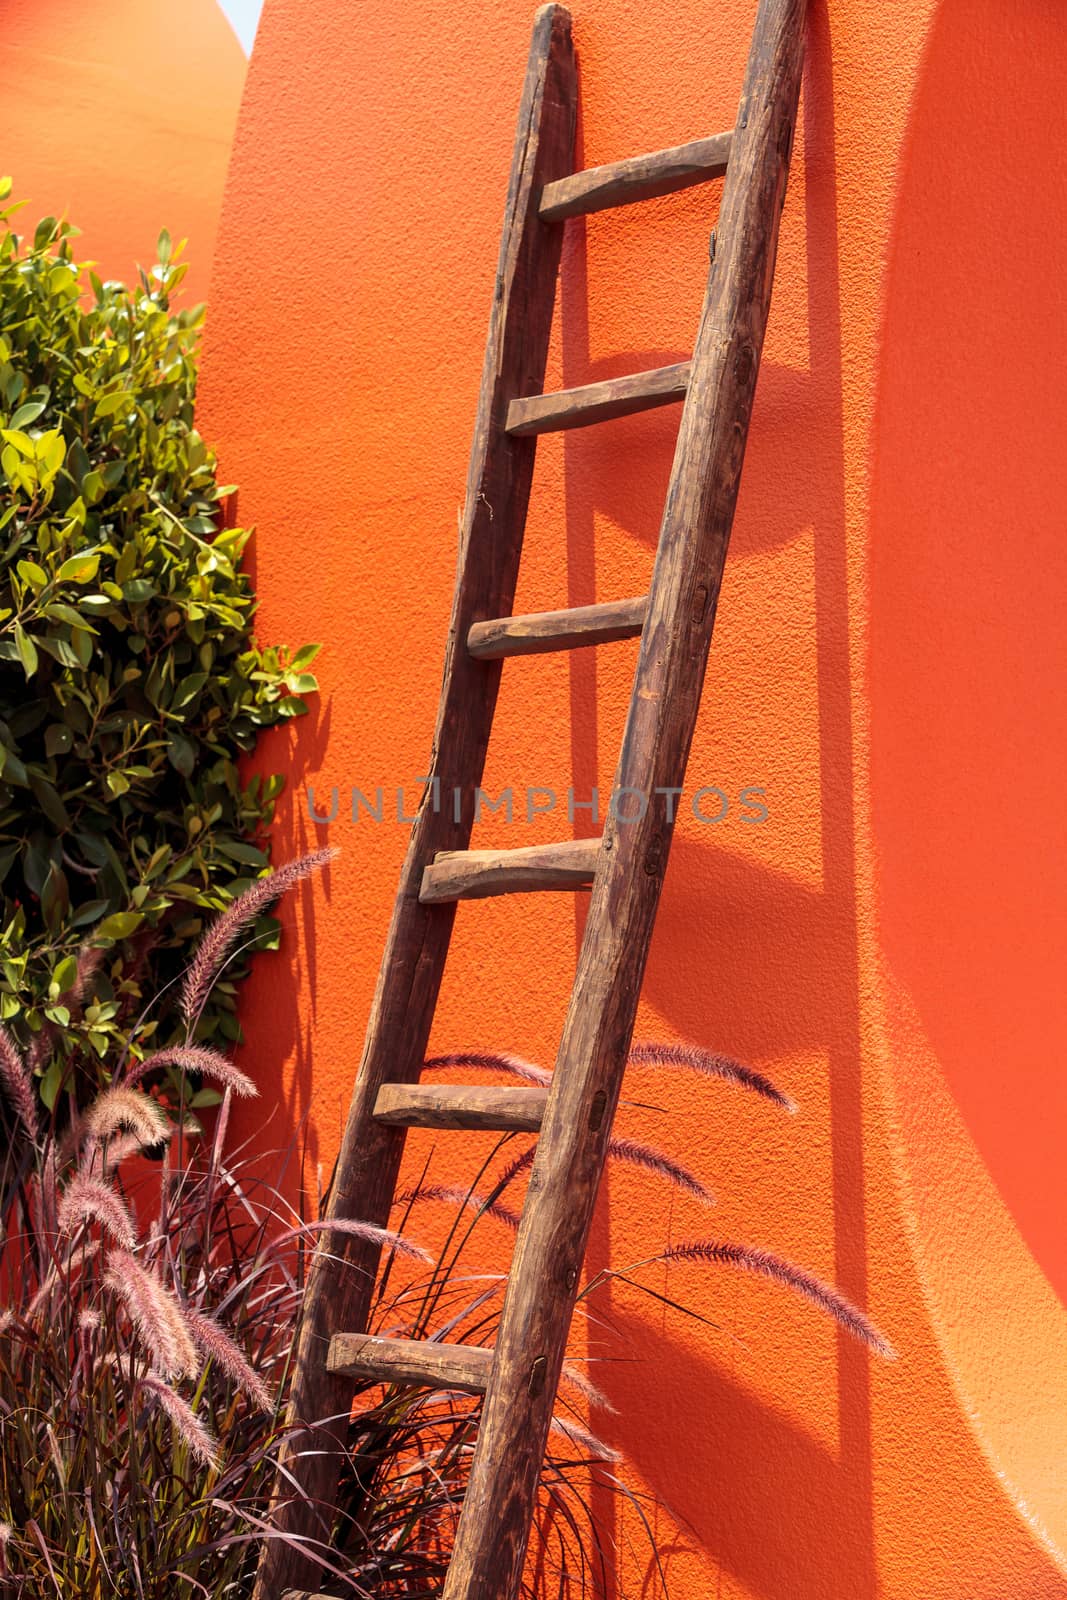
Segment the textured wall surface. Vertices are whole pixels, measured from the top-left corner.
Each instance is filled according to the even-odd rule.
[[[806,1307],[769,1285],[677,1266],[648,1280],[711,1321],[687,1322],[617,1288],[606,1306],[620,1339],[595,1374],[619,1410],[593,1421],[666,1507],[655,1516],[676,1595],[805,1600],[1052,1600],[1067,1593],[1065,1260],[1062,1238],[1064,873],[1057,793],[1063,729],[1063,281],[1055,254],[1067,137],[1055,111],[1067,61],[1067,27],[1053,1],[813,0],[808,66],[773,309],[735,535],[691,766],[693,784],[765,788],[769,820],[702,825],[682,810],[637,1033],[716,1046],[767,1070],[801,1102],[794,1121],[716,1090],[639,1071],[629,1081],[622,1130],[660,1141],[701,1172],[719,1196],[714,1213],[636,1173],[613,1171],[598,1213],[589,1266],[627,1265],[672,1239],[708,1234],[765,1244],[835,1280],[870,1309],[901,1352],[895,1365],[874,1365]],[[264,636],[325,642],[317,714],[262,758],[291,772],[278,853],[326,838],[344,849],[328,878],[295,907],[287,957],[261,963],[250,1008],[248,1059],[284,1102],[275,1130],[310,1107],[314,1161],[336,1150],[406,837],[402,823],[346,820],[350,788],[417,791],[432,731],[465,471],[530,12],[525,4],[267,0],[236,136],[216,261],[201,420],[258,531],[256,565]],[[754,0],[576,1],[584,165],[681,141],[733,121]],[[701,300],[713,189],[568,225],[549,385],[578,383],[685,357]],[[659,411],[542,445],[517,608],[536,609],[639,593],[647,583],[677,416]],[[550,1064],[566,1004],[582,913],[571,898],[548,896],[461,906],[434,1045],[506,1047]],[[635,655],[628,646],[507,664],[488,785],[609,786]],[[519,844],[570,832],[560,816],[530,825],[486,822],[480,841]],[[341,802],[329,829],[308,821],[306,785]],[[473,1135],[434,1160],[475,1162]]]
[[[193,300],[206,298],[222,193],[245,71],[241,47],[215,0],[183,0],[179,7],[117,0],[4,0],[0,30],[0,167],[15,179],[14,197],[28,202],[20,221],[32,227],[41,216],[66,214],[84,231],[75,248],[83,259],[96,259],[102,276],[131,280],[137,264],[152,266],[159,229],[168,226],[174,239],[190,239],[187,293]]]

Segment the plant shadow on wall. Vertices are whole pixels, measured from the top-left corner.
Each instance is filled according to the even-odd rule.
[[[256,1094],[255,1085],[217,1050],[195,1043],[196,1026],[214,986],[271,901],[329,861],[324,850],[259,879],[208,928],[179,986],[184,1041],[158,1052],[138,1033],[112,1064],[112,1082],[85,1109],[43,1126],[31,1074],[8,1031],[0,1027],[0,1084],[21,1128],[7,1194],[0,1316],[0,1405],[4,1415],[0,1479],[0,1578],[15,1595],[67,1599],[99,1593],[158,1600],[183,1589],[217,1600],[249,1594],[267,1512],[276,1449],[285,1438],[284,1404],[303,1287],[306,1248],[318,1235],[359,1235],[382,1247],[372,1332],[491,1346],[507,1276],[467,1262],[475,1230],[497,1228],[505,1264],[535,1148],[498,1140],[471,1181],[441,1183],[426,1164],[411,1189],[396,1196],[394,1228],[307,1220],[226,1147],[231,1101]],[[328,1543],[319,1546],[324,1583],[351,1596],[427,1600],[440,1593],[469,1468],[481,1401],[468,1394],[357,1380],[347,1462]],[[593,1487],[607,1488],[631,1507],[648,1534],[653,1570],[659,1565],[643,1499],[617,1477],[614,1454],[588,1429],[588,1414],[607,1405],[585,1370],[573,1362],[564,1371],[523,1592],[530,1600],[605,1593],[609,1562],[590,1504]],[[830,1286],[762,1250],[698,1236],[655,1257],[693,1266],[728,1264],[791,1287],[837,1320],[848,1333],[882,1354],[889,1348],[864,1316]],[[790,1102],[766,1077],[722,1057],[674,1046],[638,1045],[634,1063],[726,1082],[789,1110]],[[151,1089],[172,1066],[219,1085],[222,1109],[210,1141],[170,1118]],[[712,1199],[700,1177],[658,1149],[617,1134],[609,1154],[705,1205]],[[546,1087],[551,1075],[518,1057],[459,1052],[427,1061],[427,1073],[485,1071]],[[664,1300],[642,1277],[646,1260],[613,1277]],[[444,1214],[433,1256],[413,1236],[435,1231],[430,1213]],[[594,1326],[595,1278],[579,1302]],[[161,1152],[158,1178],[148,1179],[142,1155]]]
[[[0,214],[0,878],[4,886],[0,944],[0,1017],[15,1033],[44,1107],[84,1103],[108,1080],[109,1062],[128,1037],[148,994],[157,1000],[149,1025],[160,1043],[182,1032],[167,989],[180,972],[207,916],[226,907],[268,864],[266,837],[282,778],[261,774],[243,782],[237,762],[254,750],[260,732],[305,714],[315,645],[295,651],[259,646],[251,633],[256,599],[242,561],[250,533],[224,524],[229,487],[216,481],[214,457],[194,428],[193,410],[203,308],[171,309],[186,269],[164,231],[156,264],[132,289],[101,279],[73,258],[71,224],[45,217],[30,239],[14,234],[11,205]],[[245,968],[238,960],[215,989],[198,1025],[199,1040],[237,1041],[234,990]],[[218,1100],[213,1087],[185,1095],[180,1067],[171,1065],[161,1091],[193,1113]]]

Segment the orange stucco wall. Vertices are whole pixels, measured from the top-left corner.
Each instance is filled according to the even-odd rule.
[[[183,0],[175,7],[134,0],[4,0],[0,13],[0,168],[15,179],[14,198],[28,202],[19,220],[31,229],[43,215],[67,215],[83,232],[76,246],[80,258],[97,260],[101,275],[130,281],[138,264],[151,268],[159,229],[168,226],[175,241],[188,237],[190,267],[185,286],[190,302],[206,298],[222,192],[246,66],[239,43],[216,0]]]
[[[1067,61],[1067,26],[1054,0],[813,0],[808,67],[772,317],[733,547],[691,767],[694,783],[766,789],[768,822],[680,823],[642,1005],[639,1036],[695,1040],[767,1068],[802,1104],[792,1122],[720,1092],[634,1073],[625,1129],[674,1149],[716,1188],[713,1214],[636,1173],[612,1172],[598,1213],[590,1264],[623,1266],[673,1239],[706,1232],[765,1244],[835,1279],[873,1312],[902,1355],[876,1367],[805,1308],[765,1284],[676,1267],[652,1281],[714,1324],[661,1316],[619,1288],[607,1308],[623,1342],[595,1373],[619,1410],[593,1422],[667,1506],[655,1518],[675,1596],[807,1600],[1047,1600],[1066,1595],[1067,1260],[1062,1241],[1064,867],[1054,848],[1063,718],[1064,292],[1056,251],[1067,137],[1055,111]],[[247,1056],[282,1103],[279,1137],[310,1107],[313,1164],[336,1150],[405,842],[405,826],[345,820],[350,788],[416,791],[432,728],[469,442],[530,11],[513,0],[449,10],[436,0],[267,1],[236,133],[215,261],[200,420],[254,523],[263,636],[325,642],[316,715],[261,753],[292,776],[277,828],[279,855],[325,836],[344,850],[328,877],[290,909],[292,968],[264,960],[250,987]],[[22,146],[16,176],[38,212],[69,203],[110,272],[146,254],[160,221],[195,235],[199,295],[236,94],[199,94],[178,128],[182,81],[243,70],[228,32],[207,55],[152,8],[111,1],[118,41],[146,40],[136,77],[154,90],[135,119],[154,156],[122,195],[98,177],[55,185],[94,166],[89,141]],[[755,0],[575,1],[585,165],[730,125]],[[701,191],[568,226],[549,385],[577,383],[686,356],[700,302],[714,194]],[[532,610],[642,592],[647,581],[677,416],[660,411],[542,445],[517,607]],[[566,1004],[582,913],[568,897],[462,906],[434,1044],[505,1047],[550,1064]],[[635,656],[625,646],[508,664],[486,784],[609,787]],[[4,18],[44,72],[97,8],[65,4],[54,40],[29,40],[36,8],[9,1]],[[483,842],[521,843],[568,832],[565,818],[482,827]],[[307,820],[306,786],[342,792],[340,818],[326,830]],[[102,125],[108,73],[81,51]],[[57,98],[23,77],[26,116]]]
[[[802,1103],[795,1123],[722,1095],[634,1074],[628,1097],[667,1110],[625,1113],[625,1129],[669,1145],[711,1180],[720,1202],[711,1218],[635,1174],[613,1172],[598,1215],[591,1264],[626,1265],[669,1239],[706,1231],[765,1243],[833,1277],[869,1306],[902,1353],[894,1367],[875,1367],[808,1312],[765,1286],[673,1268],[657,1284],[714,1320],[713,1329],[658,1316],[620,1290],[609,1308],[633,1361],[596,1369],[619,1411],[594,1422],[678,1516],[657,1522],[679,1595],[1031,1600],[1066,1594],[1064,1250],[1056,1221],[1064,1106],[1055,1053],[1064,1028],[1057,968],[1067,895],[1053,847],[1063,714],[1062,578],[1063,291],[1052,248],[1067,140],[1048,112],[1067,61],[1067,31],[1051,0],[1002,9],[989,0],[814,0],[802,120],[741,507],[691,769],[695,782],[767,789],[766,824],[681,822],[642,1005],[639,1033],[716,1045],[768,1068]],[[294,784],[278,825],[282,849],[326,836],[344,849],[326,885],[303,900],[297,995],[264,967],[254,982],[249,1051],[295,1111],[311,1107],[318,1160],[336,1149],[407,830],[345,819],[351,786],[416,789],[432,727],[465,467],[529,15],[526,5],[348,4],[321,17],[297,0],[267,0],[238,130],[217,259],[202,416],[258,534],[257,573],[265,635],[323,641],[321,706],[284,753]],[[587,0],[574,8],[582,72],[581,161],[590,164],[730,124],[754,5]],[[683,358],[693,337],[712,201],[701,191],[568,227],[549,385],[569,384]],[[676,418],[657,412],[542,445],[517,609],[534,609],[640,592],[647,581]],[[434,1039],[440,1049],[493,1044],[552,1062],[582,914],[566,897],[462,906]],[[634,660],[627,644],[597,654],[516,662],[507,668],[487,784],[609,786]],[[547,821],[483,825],[484,843],[552,836]],[[307,784],[342,806],[328,830],[307,820]]]

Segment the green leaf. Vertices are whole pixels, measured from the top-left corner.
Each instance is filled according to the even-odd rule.
[[[52,973],[52,983],[55,987],[57,994],[62,994],[71,989],[77,979],[79,963],[77,956],[72,954],[65,957],[57,964]]]
[[[171,704],[171,709],[176,710],[186,705],[198,695],[207,681],[207,672],[191,673],[179,682]]]
[[[289,673],[284,681],[291,694],[300,695],[316,692],[318,688],[317,678],[312,674],[308,673]]]
[[[172,767],[186,778],[191,776],[195,763],[196,749],[191,740],[177,733],[171,735],[167,742],[167,758]]]
[[[61,832],[66,831],[70,826],[70,818],[62,800],[52,784],[35,772],[30,774],[30,787],[42,811],[49,821]]]
[[[40,417],[46,409],[46,405],[39,401],[31,401],[21,406],[15,413],[11,419],[11,429],[22,430]]]
[[[136,931],[143,921],[143,914],[136,912],[118,912],[109,916],[102,921],[95,930],[94,937],[116,941],[127,938]]]
[[[10,446],[25,458],[33,462],[37,458],[34,443],[31,437],[21,430],[16,428],[5,428],[0,430],[0,437]]]
[[[65,582],[84,583],[90,581],[96,576],[100,562],[100,551],[94,550],[80,552],[67,558],[60,567],[56,575],[57,581]]]
[[[289,671],[294,672],[299,672],[306,668],[316,659],[322,648],[322,644],[311,644],[298,649],[289,663]]]
[[[70,904],[69,888],[66,877],[61,868],[53,861],[49,865],[40,894],[42,912],[47,927],[53,934],[58,930],[68,913]]]
[[[114,415],[120,411],[129,408],[133,403],[132,397],[127,390],[122,389],[103,395],[96,403],[94,415],[98,419]]]
[[[268,865],[268,858],[265,852],[250,844],[242,841],[221,839],[216,842],[216,851],[230,859],[262,869]]]
[[[192,1109],[206,1109],[216,1106],[221,1103],[223,1096],[218,1090],[211,1088],[202,1088],[186,1102]]]
[[[28,774],[25,767],[21,760],[6,746],[0,745],[0,776],[5,784],[28,788],[29,784]]]
[[[63,1067],[61,1061],[57,1058],[50,1065],[40,1080],[38,1091],[43,1104],[49,1112],[53,1111],[63,1080]]]
[[[44,465],[47,475],[54,477],[65,460],[66,448],[60,429],[56,429],[42,434],[35,442],[35,453],[37,460]]]
[[[306,702],[302,698],[290,696],[277,702],[277,715],[282,718],[290,718],[306,714],[308,709]]]
[[[50,757],[67,753],[71,748],[73,741],[73,734],[71,729],[63,724],[52,724],[46,729],[44,741],[46,754]]]
[[[17,563],[17,569],[20,577],[35,590],[43,588],[48,582],[47,573],[35,562],[25,558]]]
[[[72,606],[62,602],[51,602],[43,607],[43,614],[51,619],[64,622],[72,627],[81,629],[95,636],[98,631]]]
[[[14,634],[17,652],[24,669],[27,679],[31,679],[38,667],[38,654],[33,640],[25,631],[20,622],[15,622],[14,627]]]
[[[70,919],[70,926],[75,929],[85,927],[97,921],[103,912],[107,910],[110,902],[103,899],[97,899],[84,903]]]

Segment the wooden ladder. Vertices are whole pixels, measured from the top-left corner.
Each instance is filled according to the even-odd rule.
[[[292,1389],[290,1422],[310,1425],[286,1447],[273,1515],[284,1537],[266,1541],[255,1600],[306,1597],[318,1571],[299,1542],[329,1531],[354,1376],[483,1392],[486,1400],[443,1600],[513,1600],[519,1586],[549,1424],[672,836],[675,796],[684,782],[734,512],[768,310],[802,70],[805,0],[760,0],[735,129],[643,157],[572,174],[578,77],[567,10],[550,4],[537,13],[522,99],[462,525],[456,587],[431,767],[405,861],[330,1201],[330,1217],[388,1223],[408,1126],[540,1130],[495,1349],[369,1338],[365,1333],[378,1258],[376,1247],[343,1234],[325,1234],[311,1262]],[[608,817],[601,838],[507,851],[469,850],[476,787],[481,779],[504,658],[641,636],[641,645],[614,793],[638,798]],[[702,314],[691,362],[556,393],[542,393],[565,218],[672,192],[726,174]],[[684,400],[651,586],[646,597],[530,616],[511,615],[539,432],[578,426]],[[593,895],[550,1089],[419,1085],[458,899],[591,885]]]

